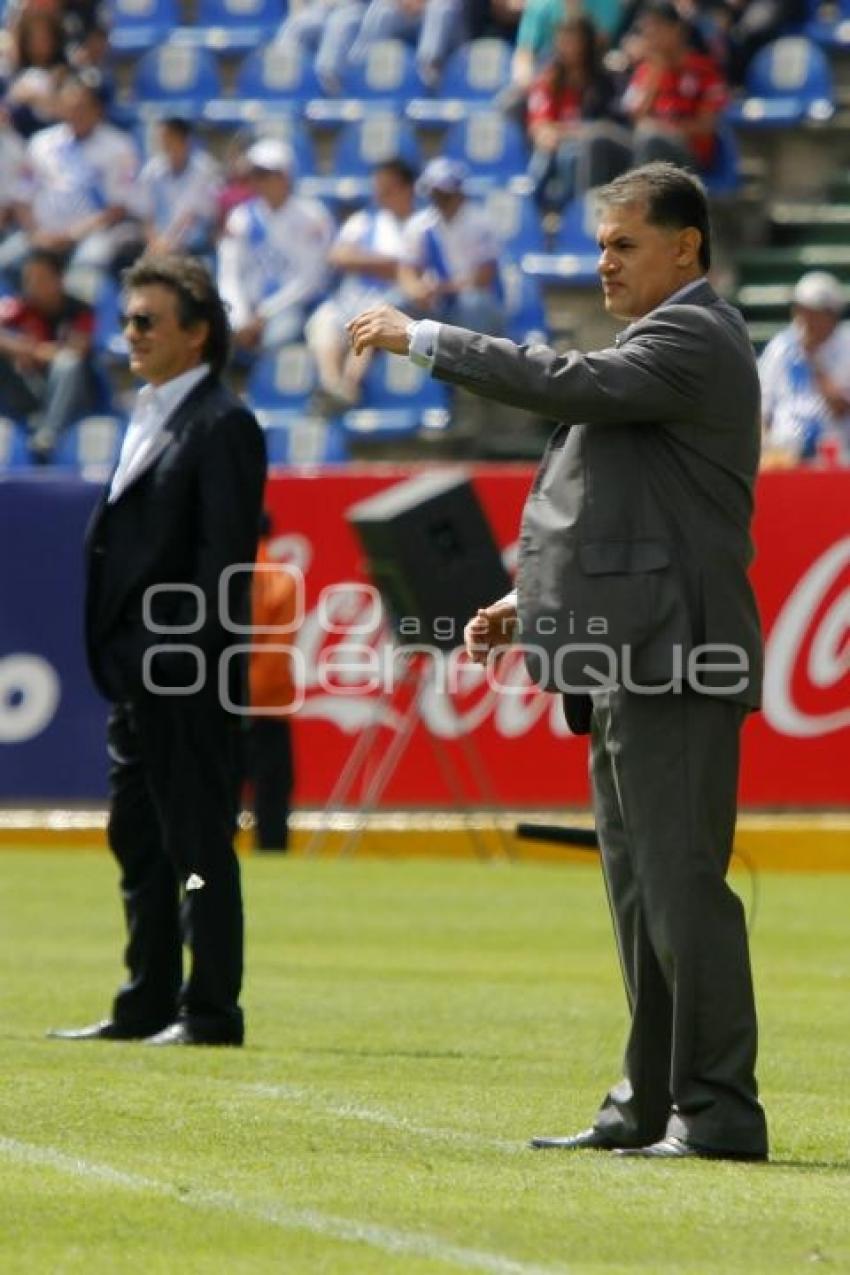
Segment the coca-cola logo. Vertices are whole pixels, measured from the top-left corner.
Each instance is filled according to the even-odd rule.
[[[786,599],[770,633],[766,648],[764,714],[769,724],[777,733],[800,738],[814,738],[836,732],[850,726],[850,545],[850,536],[833,543],[809,568]]]

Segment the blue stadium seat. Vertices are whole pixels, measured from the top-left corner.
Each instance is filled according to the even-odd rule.
[[[141,58],[136,70],[134,82],[135,95],[143,112],[159,115],[174,114],[197,120],[202,114],[206,103],[220,95],[221,89],[216,58],[209,50],[171,41],[150,50]]]
[[[342,176],[368,176],[376,164],[392,158],[402,158],[417,169],[421,160],[419,146],[413,130],[397,112],[373,112],[360,121],[353,121],[345,125],[339,134],[334,153],[334,172]]]
[[[338,97],[317,96],[308,104],[307,113],[309,120],[317,126],[336,127],[344,123],[362,119],[371,112],[393,110],[401,114],[409,100],[427,91],[418,74],[412,49],[401,40],[390,39],[375,42],[368,47],[366,56],[362,61],[349,63],[343,74],[341,92]]]
[[[517,344],[535,344],[546,343],[548,339],[548,329],[544,299],[538,280],[525,273],[516,261],[505,262],[500,271],[507,320],[506,335]]]
[[[110,52],[118,56],[139,54],[167,40],[172,30],[179,24],[180,18],[177,0],[111,0],[111,27],[109,35]]]
[[[28,467],[31,463],[27,443],[27,431],[24,425],[5,416],[0,416],[0,471],[11,468]]]
[[[345,413],[340,419],[343,430],[352,438],[382,440],[413,435],[423,430],[442,430],[449,422],[447,387],[434,379],[423,369],[417,367],[407,359],[381,353],[373,359],[364,379],[362,405]]]
[[[592,192],[571,202],[565,209],[552,253],[527,253],[522,260],[522,267],[525,272],[542,282],[565,283],[581,287],[598,285],[597,267],[599,252],[596,236],[596,211]]]
[[[375,111],[367,114],[363,119],[350,121],[342,126],[336,140],[331,174],[313,177],[302,188],[304,193],[326,200],[337,214],[342,214],[353,205],[368,202],[372,192],[371,174],[374,166],[388,159],[403,158],[415,171],[419,168],[420,154],[417,139],[411,127],[397,111]]]
[[[312,356],[307,346],[303,344],[290,344],[275,350],[261,354],[253,366],[248,383],[248,397],[253,406],[264,409],[289,409],[301,415],[317,385],[316,371]]]
[[[505,255],[513,259],[519,259],[526,253],[544,251],[545,245],[539,211],[531,195],[496,187],[485,194],[484,203],[491,221],[502,243]]]
[[[199,0],[197,12],[193,24],[180,27],[175,34],[175,39],[192,44],[198,44],[220,53],[237,53],[251,50],[270,41],[283,18],[285,7],[281,0]]]
[[[311,466],[346,462],[349,458],[348,444],[340,423],[305,414],[301,411],[266,409],[258,409],[257,415],[265,436],[268,461],[270,465],[304,465]]]
[[[841,49],[850,46],[850,0],[841,0],[829,2],[822,0],[810,0],[809,11],[809,20],[804,29],[805,33],[808,37],[829,48]]]
[[[526,140],[520,126],[496,110],[474,112],[451,126],[447,131],[441,153],[450,158],[464,160],[473,172],[469,184],[472,191],[481,193],[495,186],[503,186],[513,178],[525,175],[529,159]]]
[[[497,38],[482,37],[465,44],[452,53],[446,63],[439,85],[438,96],[415,98],[409,102],[407,110],[410,118],[426,126],[448,123],[463,117],[472,108],[490,105],[510,80],[510,67],[513,51],[509,44]]]
[[[71,426],[60,435],[51,460],[55,466],[105,476],[111,472],[118,460],[125,427],[123,418],[113,415],[93,415],[82,419]]]
[[[281,110],[303,112],[306,102],[322,92],[315,72],[311,56],[303,51],[293,42],[269,44],[256,49],[245,59],[237,74],[234,97],[209,102],[204,112],[205,118],[213,122],[224,124],[241,124],[277,114]]]
[[[826,56],[813,41],[803,36],[785,36],[767,45],[758,52],[747,70],[745,86],[746,98],[728,108],[727,118],[737,126],[751,128],[789,127],[809,120],[822,122],[831,118],[835,110],[835,103],[832,76]]]
[[[702,175],[706,187],[709,193],[714,196],[733,194],[739,190],[741,183],[739,163],[740,157],[738,144],[733,130],[728,123],[721,123],[717,133],[715,157],[710,169]]]

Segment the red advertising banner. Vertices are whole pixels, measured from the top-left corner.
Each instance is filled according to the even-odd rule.
[[[511,654],[500,664],[498,690],[488,685],[483,672],[460,661],[447,670],[426,669],[404,748],[405,687],[388,697],[380,688],[400,684],[402,669],[377,614],[357,538],[345,519],[348,507],[421,471],[407,465],[278,474],[270,480],[268,502],[276,520],[273,555],[302,569],[306,584],[305,616],[298,635],[297,658],[304,699],[294,718],[298,802],[322,805],[336,786],[361,732],[371,729],[374,739],[365,773],[345,788],[341,804],[356,804],[382,760],[389,774],[380,804],[452,806],[461,793],[473,802],[508,806],[581,804],[587,800],[586,741],[571,736],[563,719],[559,697],[539,693],[529,685],[520,657]],[[757,556],[753,576],[767,640],[764,712],[751,716],[745,731],[742,801],[749,806],[836,806],[850,803],[850,471],[769,473],[760,480],[755,529]],[[509,567],[513,568],[520,515],[533,470],[529,466],[479,466],[468,471]]]

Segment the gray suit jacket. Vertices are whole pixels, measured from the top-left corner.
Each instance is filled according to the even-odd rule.
[[[483,396],[562,421],[550,441],[527,500],[522,523],[518,587],[522,639],[532,677],[548,689],[574,697],[612,680],[659,687],[682,676],[697,689],[755,707],[760,703],[762,648],[759,619],[746,571],[752,557],[750,529],[760,441],[759,383],[753,351],[741,315],[704,283],[680,303],[663,305],[623,331],[614,347],[586,355],[575,351],[562,356],[545,347],[527,347],[442,325],[433,374]],[[708,645],[725,648],[710,654],[694,650]]]

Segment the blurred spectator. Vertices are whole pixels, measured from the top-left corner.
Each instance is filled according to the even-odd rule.
[[[192,123],[184,119],[171,117],[164,120],[157,126],[157,151],[144,166],[140,175],[142,203],[146,216],[146,243],[149,250],[158,253],[182,251],[200,255],[212,252],[220,182],[218,165],[194,140]]]
[[[0,244],[16,226],[15,205],[20,196],[20,190],[24,175],[25,150],[22,141],[0,109]]]
[[[328,286],[328,251],[334,235],[334,223],[326,208],[320,203],[293,194],[293,152],[285,142],[268,137],[255,142],[247,152],[255,197],[237,207],[229,214],[219,249],[219,287],[229,309],[236,348],[244,352],[272,348],[301,338],[308,314],[322,298]]]
[[[343,72],[366,9],[366,0],[290,0],[288,15],[275,36],[276,42],[292,41],[306,52],[313,55],[313,63],[318,77],[327,94],[335,94],[340,92]]]
[[[33,250],[23,266],[21,295],[0,298],[0,411],[28,423],[32,453],[39,459],[48,459],[62,430],[96,408],[97,387],[91,355],[94,318],[91,308],[65,293],[61,260],[46,250]]]
[[[223,229],[229,215],[238,205],[245,203],[254,197],[254,189],[251,179],[251,167],[247,154],[254,140],[253,135],[241,129],[229,136],[225,142],[221,159],[222,165],[222,184],[217,197],[216,219],[219,229]]]
[[[244,777],[252,783],[256,849],[263,851],[285,851],[288,846],[288,827],[294,778],[290,716],[295,699],[295,690],[292,657],[280,647],[296,643],[298,592],[293,574],[269,555],[269,544],[272,528],[269,514],[264,511],[252,587],[252,633],[249,669],[250,706],[254,714],[243,718]],[[270,628],[277,632],[261,632]]]
[[[103,108],[97,84],[72,76],[62,87],[59,102],[64,122],[36,133],[28,144],[24,196],[16,209],[22,232],[9,238],[0,249],[0,270],[18,267],[31,246],[44,247],[69,257],[73,264],[83,264],[103,270],[120,267],[137,251],[141,243],[141,228],[135,217],[138,194],[136,183],[138,164],[137,150],[128,135],[103,120]]]
[[[656,160],[665,160],[683,166],[695,165],[702,171],[709,169],[714,159],[718,117],[727,100],[726,87],[714,60],[689,48],[689,27],[674,5],[663,0],[653,0],[643,11],[640,21],[640,35],[643,46],[643,54],[631,78],[622,105],[636,124],[633,163],[639,165]]]
[[[38,9],[24,9],[12,30],[13,58],[4,101],[16,128],[25,138],[56,121],[59,112],[58,94],[67,69],[64,47],[64,32],[60,19],[51,12]]]
[[[792,322],[769,342],[759,360],[764,434],[763,467],[782,467],[819,458],[832,462],[850,458],[850,323],[841,320],[845,302],[842,284],[829,273],[814,270],[802,276],[793,291]]]
[[[533,151],[529,169],[537,202],[547,211],[559,211],[578,194],[609,181],[630,165],[631,147],[628,131],[616,125],[617,105],[614,82],[602,66],[596,28],[588,18],[577,18],[561,23],[556,32],[555,56],[532,86],[528,100],[527,124]]]
[[[397,299],[396,283],[402,253],[404,229],[414,210],[415,173],[403,160],[392,160],[378,166],[373,173],[373,207],[355,212],[343,225],[330,252],[330,264],[344,277],[335,293],[317,309],[308,322],[305,335],[316,361],[321,390],[317,398],[317,406],[332,413],[352,407],[359,401],[362,380],[370,361],[369,354],[354,355],[345,325],[361,311],[384,301],[394,303]]]
[[[364,59],[370,45],[379,40],[401,39],[415,46],[417,67],[421,78],[426,84],[435,85],[448,55],[469,39],[470,28],[468,0],[370,0],[355,43],[351,51],[351,60],[356,61]]]
[[[511,69],[511,83],[502,97],[502,107],[512,113],[517,114],[524,112],[526,96],[534,80],[554,53],[556,33],[566,15],[564,0],[526,0],[518,27]]]
[[[736,85],[742,83],[749,63],[759,48],[789,30],[798,28],[811,17],[809,0],[725,0],[718,15],[727,24],[727,38],[729,51],[728,72],[731,82]]]
[[[405,229],[399,280],[405,298],[418,317],[429,316],[492,335],[501,333],[504,325],[504,310],[499,272],[500,242],[486,211],[468,200],[464,189],[468,171],[463,163],[438,156],[427,165],[417,185],[417,191],[429,198],[431,206],[413,216]]]

